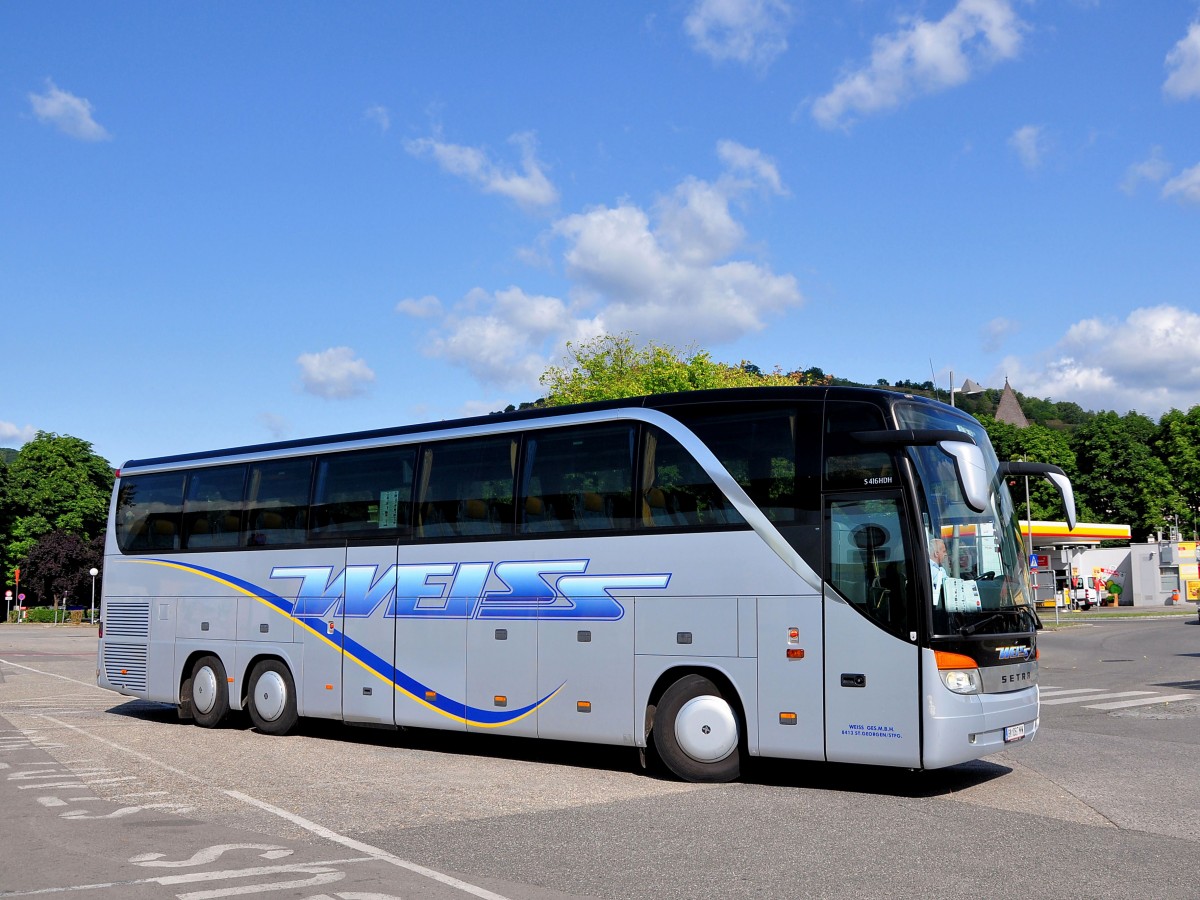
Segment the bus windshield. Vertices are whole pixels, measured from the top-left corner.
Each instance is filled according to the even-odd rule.
[[[992,483],[986,510],[976,513],[964,500],[952,459],[935,445],[908,448],[917,472],[926,555],[931,574],[933,635],[997,634],[1030,631],[1035,625],[1028,565],[1023,546],[1017,514],[1005,481],[999,476],[997,459],[983,426],[969,417],[915,403],[901,403],[895,408],[899,425],[910,428],[959,430],[970,434],[984,454]]]

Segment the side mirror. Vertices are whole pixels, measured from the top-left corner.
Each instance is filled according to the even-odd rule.
[[[1059,467],[1051,464],[1013,461],[1001,463],[999,469],[1001,476],[1024,475],[1033,475],[1045,477],[1056,487],[1062,500],[1069,530],[1074,530],[1077,523],[1073,486],[1063,470]]]
[[[892,446],[936,446],[953,459],[958,482],[968,506],[976,512],[983,513],[987,508],[990,496],[990,480],[983,453],[970,434],[964,431],[945,429],[908,430],[899,429],[851,433],[854,438],[865,444]]]
[[[953,459],[957,478],[964,498],[968,506],[976,512],[983,513],[987,508],[990,494],[988,473],[982,451],[977,445],[957,440],[942,441],[937,444],[938,448]]]

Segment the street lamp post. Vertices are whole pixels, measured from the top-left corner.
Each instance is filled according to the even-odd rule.
[[[95,567],[90,568],[88,573],[91,577],[91,603],[90,622],[95,623],[95,581],[96,577],[99,573],[99,570]]]

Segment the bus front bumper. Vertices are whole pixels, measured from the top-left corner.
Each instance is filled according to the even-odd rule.
[[[938,679],[932,690],[927,692],[923,706],[924,728],[923,767],[929,769],[944,767],[983,757],[1028,743],[1035,737],[1039,726],[1039,695],[1037,686],[999,694],[958,695],[945,688]]]

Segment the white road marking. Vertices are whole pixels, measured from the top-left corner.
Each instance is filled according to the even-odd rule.
[[[1123,692],[1106,693],[1057,699],[1044,700],[1040,701],[1042,706],[1070,703],[1080,703],[1094,700],[1111,699],[1136,696],[1142,696],[1155,693],[1151,691],[1127,691]]]
[[[322,885],[339,881],[345,878],[345,872],[334,872],[318,874],[309,879],[266,884],[246,885],[238,887],[218,889],[177,894],[178,900],[214,900],[221,897],[263,893],[270,891],[286,890],[294,888]]]
[[[1088,709],[1111,710],[1139,706],[1187,700],[1200,700],[1196,694],[1178,694],[1166,696],[1158,696],[1142,699],[1092,705],[1084,707]]]
[[[226,795],[285,819],[321,837],[367,854],[376,859],[410,871],[485,900],[510,900],[504,896],[445,874],[402,859],[386,851],[342,835],[297,815],[240,792],[227,790]],[[208,785],[204,779],[169,765],[147,755],[94,734],[81,727],[47,716],[41,716],[47,721],[97,741],[113,749],[129,754],[168,771],[192,782]]]
[[[337,833],[300,816],[236,791],[226,790],[227,795],[279,816],[313,833],[352,849],[369,854],[378,859],[487,900],[509,900],[503,896],[436,871],[402,859],[386,851]]]
[[[1050,696],[1059,697],[1074,694],[1099,693],[1103,690],[1098,688],[1086,689],[1063,689],[1046,687],[1042,687],[1039,692],[1044,696]]]
[[[36,889],[24,891],[0,892],[0,898],[18,897],[91,891],[148,884],[158,884],[163,886],[250,877],[261,875],[296,873],[305,874],[322,874],[334,871],[331,867],[373,861],[373,856],[273,866],[252,867],[243,869],[156,876],[140,879]]]
[[[199,850],[190,858],[183,860],[165,860],[162,853],[147,853],[132,857],[129,861],[137,865],[148,867],[179,868],[200,865],[206,865],[213,862],[229,851],[246,849],[266,851],[256,855],[266,859],[278,859],[291,855],[295,851],[276,845],[239,843],[215,845]]]
[[[57,673],[39,670],[0,658],[0,664],[10,665],[20,669],[38,674],[45,675],[97,690],[104,690],[94,683],[80,681]],[[55,698],[60,700],[62,698]]]

